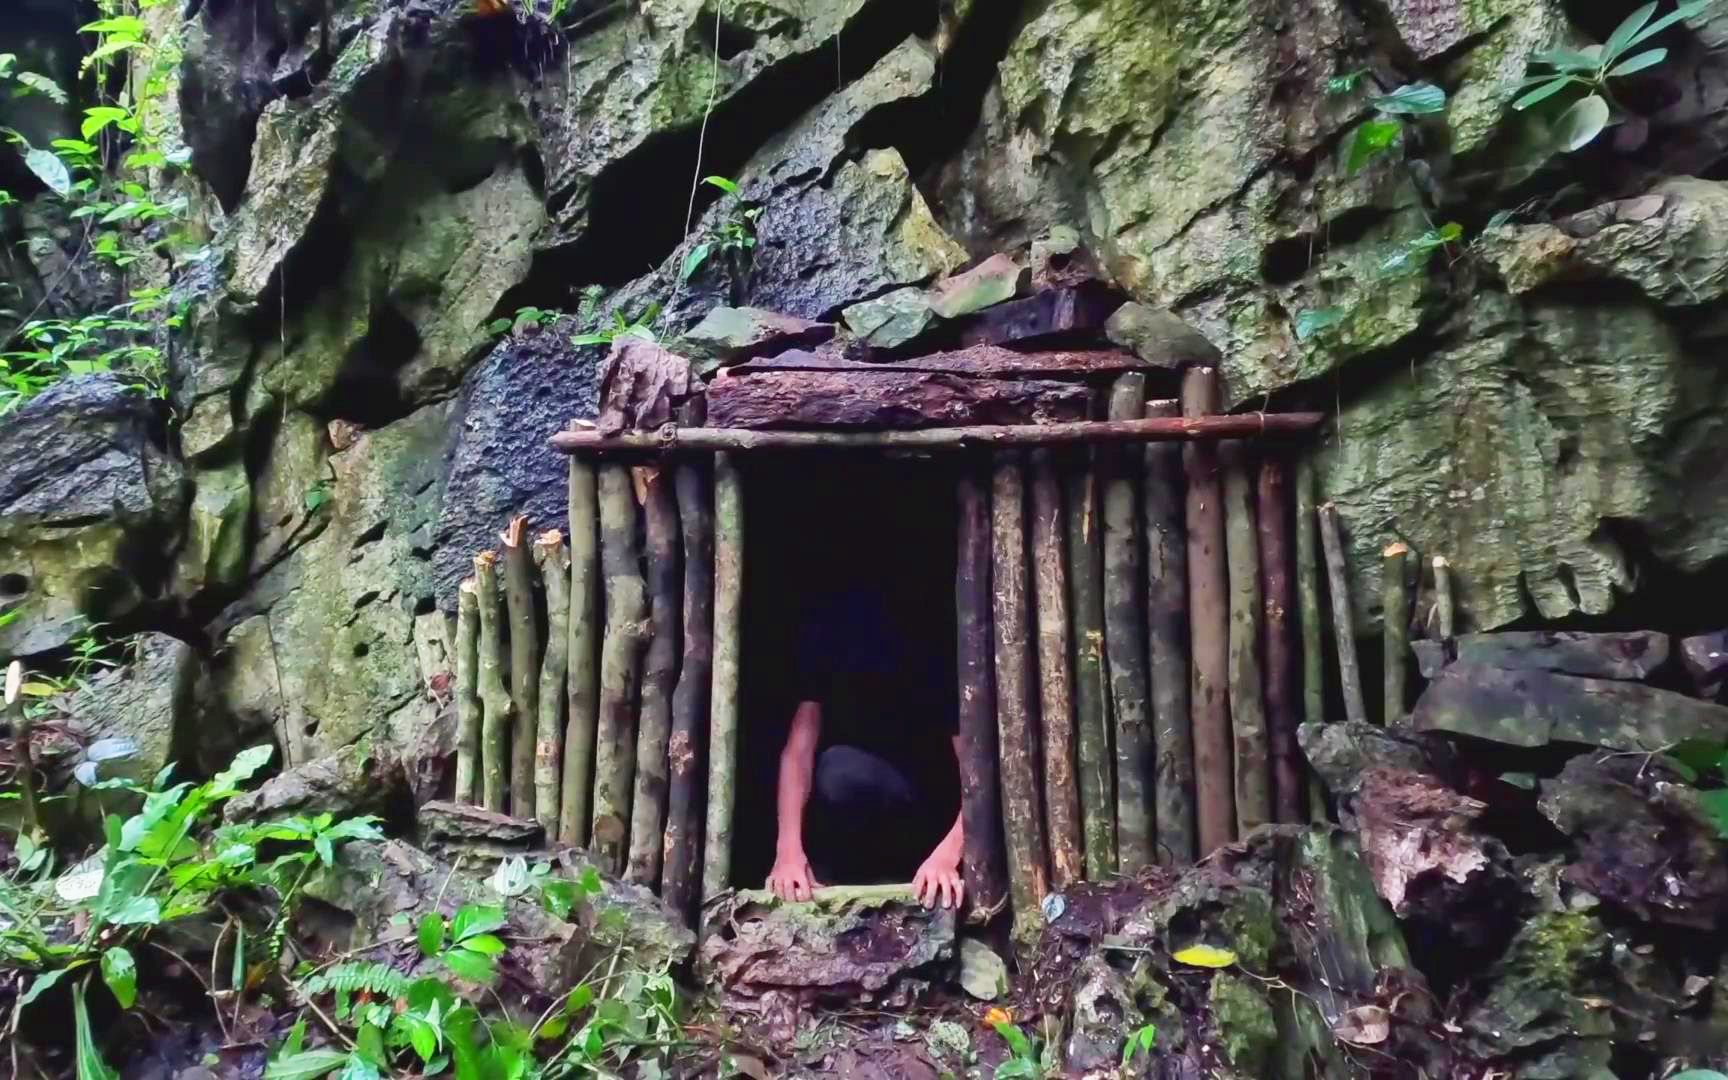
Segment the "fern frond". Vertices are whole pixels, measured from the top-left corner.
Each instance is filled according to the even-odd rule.
[[[392,999],[404,996],[411,980],[403,973],[383,963],[344,962],[310,977],[298,984],[298,991],[308,998],[327,992],[344,993],[367,993]]]

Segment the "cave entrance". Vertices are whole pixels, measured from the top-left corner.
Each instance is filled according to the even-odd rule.
[[[824,717],[813,788],[805,817],[807,852],[818,880],[825,884],[905,882],[952,824],[959,807],[958,772],[950,740],[957,718],[955,645],[956,481],[953,458],[903,459],[875,455],[825,454],[754,455],[742,467],[750,546],[744,585],[740,732],[733,885],[761,888],[775,860],[776,790],[781,754],[800,702],[817,698]]]

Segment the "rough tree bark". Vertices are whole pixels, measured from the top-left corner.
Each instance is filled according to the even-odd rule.
[[[482,807],[500,813],[505,811],[509,772],[509,742],[513,703],[505,684],[504,605],[497,578],[496,553],[485,550],[474,557],[476,592],[478,611],[477,683],[482,706],[481,773]]]
[[[1299,624],[1302,654],[1302,705],[1304,723],[1325,723],[1325,679],[1319,559],[1318,526],[1315,503],[1316,484],[1311,453],[1304,453],[1298,462],[1295,478],[1294,517]],[[1326,821],[1327,810],[1324,786],[1316,774],[1309,771],[1307,802],[1310,820]]]
[[[1401,542],[1394,542],[1382,550],[1383,652],[1384,722],[1389,726],[1402,724],[1404,720],[1409,666],[1410,598],[1405,579],[1409,548]]]
[[[1080,449],[1065,461],[1068,582],[1073,623],[1074,691],[1078,765],[1087,875],[1089,880],[1102,881],[1114,873],[1117,862],[1113,755],[1107,669],[1104,658],[1102,524],[1098,477],[1089,448]]]
[[[735,463],[724,453],[715,459],[715,556],[714,671],[710,709],[709,776],[703,861],[703,899],[715,896],[727,888],[730,881],[739,704],[745,528],[742,485]]]
[[[658,886],[663,851],[668,787],[668,752],[680,651],[681,583],[679,562],[680,528],[671,475],[660,468],[644,467],[639,470],[645,491],[645,528],[651,628],[642,685],[630,848],[626,879],[653,888]]]
[[[1140,513],[1135,480],[1143,468],[1143,460],[1126,448],[1114,448],[1109,454],[1103,498],[1103,540],[1105,647],[1114,717],[1118,870],[1129,876],[1154,863],[1153,778],[1154,767],[1144,620],[1139,601],[1143,589],[1138,526]],[[1110,394],[1109,414],[1112,419],[1142,418],[1145,408],[1144,375],[1130,374],[1119,377]]]
[[[539,638],[531,556],[523,537],[527,518],[519,516],[512,519],[502,534],[504,593],[509,622],[509,642],[512,697],[515,717],[510,750],[510,799],[512,816],[524,819],[535,818],[534,745],[538,715]]]
[[[703,742],[708,719],[713,668],[714,546],[712,492],[708,469],[698,460],[677,463],[674,481],[683,540],[683,655],[672,705],[673,725],[669,748],[669,793],[661,896],[666,903],[688,919],[693,916],[699,896],[699,855],[702,830],[703,779]]]
[[[631,790],[635,769],[635,719],[643,650],[646,640],[647,596],[639,564],[638,515],[631,477],[626,466],[608,463],[602,466],[597,480],[602,562],[605,576],[606,621],[599,676],[599,703],[590,849],[600,867],[614,874],[622,873],[627,843]]]
[[[593,462],[572,455],[569,466],[570,600],[568,643],[568,716],[564,742],[559,839],[564,843],[580,845],[587,843],[598,708],[598,677],[601,630],[599,607],[600,586],[596,473]]]
[[[992,654],[993,647],[991,579],[992,525],[989,484],[982,476],[982,463],[965,462],[957,483],[957,539],[956,610],[961,790],[964,846],[962,870],[970,903],[969,922],[985,924],[998,914],[1007,900],[998,786],[996,692]]]
[[[1346,719],[1351,722],[1366,722],[1366,710],[1352,625],[1352,610],[1341,534],[1335,506],[1328,501],[1316,510],[1328,578],[1329,593]]]
[[[1199,855],[1203,857],[1233,839],[1234,793],[1229,702],[1229,586],[1226,560],[1223,497],[1216,445],[1196,442],[1184,447],[1183,458],[1186,483],[1186,522],[1188,549],[1192,723],[1195,752],[1196,813]],[[1182,394],[1184,417],[1195,418],[1219,411],[1222,397],[1215,368],[1191,368],[1185,373]]]
[[[1194,753],[1189,691],[1187,540],[1184,532],[1181,448],[1165,442],[1145,446],[1142,504],[1147,560],[1147,623],[1155,754],[1155,823],[1160,859],[1180,865],[1191,863],[1195,856]],[[1148,404],[1147,417],[1168,417],[1180,409],[1176,402]]]
[[[563,725],[569,653],[568,642],[570,559],[562,531],[553,528],[536,537],[533,557],[539,568],[546,596],[548,645],[541,666],[538,693],[538,715],[534,750],[535,816],[549,840],[557,836],[560,822],[560,771],[563,753]]]
[[[1072,681],[1069,666],[1070,623],[1063,549],[1063,514],[1060,483],[1049,450],[1038,450],[1031,455],[1030,470],[1031,505],[1031,538],[1036,603],[1038,668],[1044,759],[1044,794],[1053,886],[1059,890],[1085,879],[1079,803],[1076,787]]]
[[[1269,750],[1260,649],[1262,606],[1259,547],[1255,521],[1255,483],[1249,446],[1233,440],[1219,447],[1224,476],[1227,560],[1230,590],[1229,683],[1234,756],[1237,827],[1239,836],[1273,819]]]
[[[479,621],[478,595],[475,579],[471,577],[462,582],[458,589],[458,612],[455,636],[455,704],[457,720],[456,761],[453,801],[479,805],[481,800],[480,777],[482,711],[479,693],[478,661]]]
[[[1275,820],[1285,824],[1302,822],[1306,796],[1297,734],[1300,717],[1296,697],[1297,645],[1292,616],[1294,567],[1290,533],[1288,462],[1270,453],[1261,462],[1258,487],[1258,520],[1264,619],[1265,701],[1271,753]]]

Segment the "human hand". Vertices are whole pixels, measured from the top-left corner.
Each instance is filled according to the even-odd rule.
[[[958,850],[951,850],[948,844],[938,846],[919,868],[913,880],[913,890],[918,902],[927,907],[959,908],[966,892],[960,873],[960,856]]]
[[[802,850],[779,853],[766,885],[779,898],[786,901],[809,901],[812,897],[813,890],[821,887],[812,874],[807,858]]]

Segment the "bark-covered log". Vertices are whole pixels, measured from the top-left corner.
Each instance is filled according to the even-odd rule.
[[[682,605],[679,559],[680,533],[678,513],[671,475],[661,468],[645,467],[639,470],[645,492],[645,528],[651,633],[643,675],[627,880],[655,889],[659,881],[664,842],[668,785],[668,759],[672,717],[672,699],[675,691],[681,647],[680,628]]]
[[[479,694],[478,657],[479,615],[477,585],[471,576],[458,587],[457,629],[454,637],[455,703],[457,721],[456,762],[453,802],[479,805],[481,798],[480,784],[482,709]]]
[[[1155,755],[1155,824],[1160,860],[1184,866],[1195,859],[1194,751],[1190,699],[1187,545],[1184,526],[1181,448],[1175,444],[1163,443],[1144,446],[1142,505],[1146,551],[1147,617]],[[1171,416],[1180,409],[1176,402],[1148,404],[1148,417]]]
[[[1327,571],[1329,593],[1346,719],[1350,722],[1366,722],[1366,709],[1352,624],[1352,611],[1343,545],[1335,506],[1328,501],[1316,510]]]
[[[1072,680],[1070,670],[1070,623],[1063,549],[1063,514],[1060,483],[1049,450],[1033,451],[1030,463],[1032,561],[1034,572],[1039,687],[1043,742],[1044,795],[1053,887],[1060,890],[1085,879],[1079,802],[1076,786]]]
[[[548,644],[541,666],[538,694],[538,714],[534,752],[535,816],[549,839],[557,836],[561,808],[560,771],[563,753],[563,727],[569,652],[568,641],[570,558],[562,531],[554,529],[542,533],[535,541],[534,558],[541,575],[546,599]]]
[[[692,917],[700,896],[699,855],[703,824],[703,746],[708,720],[713,668],[714,567],[713,501],[709,471],[701,461],[678,462],[674,479],[683,544],[683,653],[672,705],[672,732],[668,750],[669,790],[661,896],[667,904],[687,918]]]
[[[636,715],[643,651],[648,633],[646,588],[640,569],[637,504],[629,471],[624,465],[606,464],[599,471],[598,496],[602,562],[605,579],[606,622],[599,677],[599,704],[590,848],[601,868],[618,875],[624,868],[636,750]]]
[[[1449,561],[1445,557],[1436,555],[1432,561],[1435,584],[1435,635],[1442,641],[1449,640],[1456,635],[1456,609]]]
[[[481,764],[481,804],[486,810],[505,812],[510,767],[509,744],[514,704],[506,685],[504,675],[507,664],[504,639],[505,615],[504,604],[498,581],[496,553],[487,550],[476,555],[474,559],[478,619],[477,680],[482,709]]]
[[[1129,876],[1154,863],[1156,854],[1153,814],[1153,752],[1144,617],[1139,601],[1143,591],[1138,527],[1140,515],[1136,482],[1143,469],[1143,459],[1128,448],[1112,448],[1104,478],[1103,529],[1105,650],[1114,717],[1118,870]],[[1112,390],[1108,408],[1112,420],[1144,416],[1145,404],[1144,376],[1132,374],[1119,377]]]
[[[715,458],[715,546],[714,669],[710,710],[708,791],[703,859],[703,899],[711,898],[730,886],[733,815],[736,796],[736,772],[742,632],[742,605],[746,528],[741,481],[735,463],[725,454]]]
[[[740,375],[772,371],[855,372],[865,377],[913,374],[950,374],[989,379],[1052,376],[1087,376],[1110,375],[1143,369],[1150,366],[1129,352],[1106,349],[1023,351],[985,344],[959,350],[931,353],[907,360],[876,362],[852,359],[839,352],[791,350],[771,357],[760,358],[732,369],[731,374]]]
[[[1117,859],[1115,817],[1114,768],[1107,669],[1104,660],[1101,494],[1091,449],[1081,449],[1064,459],[1067,576],[1073,624],[1072,637],[1077,760],[1087,878],[1101,882],[1115,872]]]
[[[562,775],[559,841],[580,846],[588,840],[599,688],[598,680],[601,633],[598,507],[595,467],[591,460],[572,455],[569,468],[569,542],[571,563],[567,693],[568,699]]]
[[[510,799],[512,816],[524,819],[536,818],[534,776],[540,657],[539,634],[533,584],[532,558],[524,537],[526,518],[520,516],[513,518],[501,535],[503,555],[503,581],[509,624],[511,691],[514,708],[514,723],[511,736]]]
[[[1194,742],[1198,850],[1201,857],[1230,842],[1234,834],[1234,790],[1229,702],[1229,586],[1226,557],[1223,493],[1216,446],[1195,441],[1183,449],[1189,584],[1192,725]],[[1215,368],[1193,368],[1185,372],[1182,397],[1184,418],[1195,418],[1219,411],[1222,394]]]
[[[1265,702],[1272,763],[1275,821],[1286,824],[1302,822],[1307,795],[1296,731],[1301,720],[1297,698],[1298,650],[1293,614],[1294,555],[1291,543],[1288,462],[1269,454],[1262,461],[1259,472],[1257,518],[1262,572]]]
[[[1219,449],[1224,479],[1227,559],[1230,593],[1229,618],[1229,702],[1233,739],[1236,811],[1238,835],[1273,821],[1272,790],[1262,667],[1260,659],[1261,625],[1264,613],[1260,581],[1261,567],[1255,513],[1255,471],[1247,444],[1227,441]]]
[[[1406,579],[1409,548],[1401,542],[1393,542],[1382,551],[1383,673],[1383,718],[1386,725],[1401,724],[1405,715],[1409,660],[1410,602]]]
[[[706,391],[709,422],[723,428],[763,429],[826,426],[887,429],[982,424],[1042,423],[1085,419],[1091,397],[1085,385],[1049,380],[993,380],[938,373],[900,372],[889,370],[817,372],[770,372],[716,379]]]
[[[1318,523],[1316,513],[1316,485],[1311,454],[1304,454],[1297,465],[1294,520],[1296,557],[1296,584],[1302,657],[1302,706],[1304,723],[1325,723],[1324,635],[1321,617]],[[1322,821],[1326,819],[1326,800],[1324,786],[1316,775],[1309,773],[1308,807],[1311,820]]]
[[[996,694],[993,654],[991,571],[992,548],[990,489],[980,467],[969,460],[963,466],[957,484],[957,540],[956,609],[961,797],[963,833],[963,873],[970,905],[969,921],[980,924],[991,921],[1007,900],[998,784]]]
[[[1049,877],[1038,785],[1035,669],[1029,627],[1023,469],[1016,455],[1006,453],[997,460],[993,481],[992,516],[992,582],[1000,780],[1015,936],[1023,945],[1034,941],[1044,922],[1040,906],[1048,888]]]

